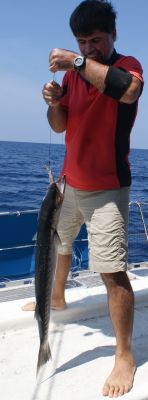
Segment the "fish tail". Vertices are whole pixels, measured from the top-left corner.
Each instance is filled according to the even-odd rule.
[[[51,353],[48,341],[47,339],[46,341],[40,344],[40,347],[38,357],[37,370],[37,374],[38,374],[40,367],[44,365],[51,357]]]

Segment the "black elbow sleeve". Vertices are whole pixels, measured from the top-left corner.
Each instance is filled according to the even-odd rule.
[[[124,71],[121,69],[110,66],[107,73],[105,80],[105,89],[103,93],[107,96],[109,96],[116,100],[120,100],[120,99],[124,94],[130,85],[132,81],[132,75],[128,72]]]

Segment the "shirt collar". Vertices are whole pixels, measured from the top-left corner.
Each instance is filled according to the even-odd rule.
[[[116,60],[120,58],[121,55],[117,53],[115,49],[114,49],[112,54],[110,58],[105,62],[105,64],[110,66],[113,65]]]

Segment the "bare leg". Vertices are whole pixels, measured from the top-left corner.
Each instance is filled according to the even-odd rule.
[[[64,255],[60,255],[59,253],[58,257],[56,270],[53,288],[52,295],[51,304],[51,308],[55,309],[60,310],[64,309],[66,307],[65,294],[65,285],[68,277],[70,265],[71,265],[72,255],[70,254]]]
[[[131,343],[133,323],[134,297],[133,291],[126,273],[124,272],[120,272],[112,274],[102,274],[102,278],[106,286],[108,294],[108,298],[109,310],[112,323],[115,333],[116,337],[116,341],[117,347],[116,346],[115,364],[114,368],[110,375],[106,381],[103,390],[103,395],[111,397],[117,397],[129,392],[133,385],[133,381],[136,368],[134,360],[132,355],[131,348]]]

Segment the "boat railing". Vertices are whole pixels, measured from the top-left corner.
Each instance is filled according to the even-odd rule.
[[[34,275],[35,265],[35,255],[36,237],[38,209],[32,210],[0,213],[0,281],[4,277],[10,279],[15,279],[15,277],[21,275],[27,277]],[[128,261],[129,265],[134,264],[139,264],[144,262],[148,262],[148,202],[130,201],[129,206],[129,227],[128,238],[129,252]],[[71,271],[75,273],[82,269],[88,269],[88,244],[86,226],[83,225],[77,237],[73,243],[73,249]]]
[[[144,214],[144,210],[143,208],[147,206],[147,218],[148,216],[148,202],[147,202],[131,201],[129,204],[129,212],[130,210],[133,206],[135,206],[139,208],[139,210],[140,214],[144,230],[146,239],[148,242],[148,230],[147,225]]]
[[[129,266],[133,264],[133,265],[137,265],[145,263],[148,265],[148,202],[136,201],[131,201],[129,204],[129,218],[128,241],[128,245],[129,251],[128,260]]]

